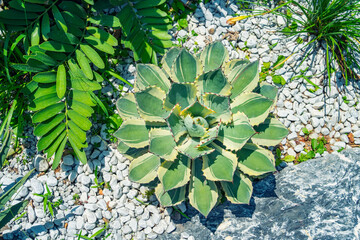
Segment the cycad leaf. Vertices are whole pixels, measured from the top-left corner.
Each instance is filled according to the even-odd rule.
[[[40,83],[51,83],[56,82],[56,76],[57,78],[56,72],[43,72],[36,74],[33,78],[32,77],[33,81]]]
[[[73,110],[69,110],[68,113],[69,118],[76,123],[79,127],[85,131],[87,131],[91,128],[92,124],[91,123],[87,118],[83,116],[79,113]]]
[[[90,46],[89,45],[81,44],[80,47],[81,49],[94,65],[101,69],[102,69],[106,66],[105,65],[103,61],[96,51]]]
[[[41,32],[43,40],[47,41],[49,37],[48,35],[50,32],[50,21],[49,17],[47,13],[45,13],[42,18],[41,27]]]
[[[88,60],[84,54],[79,50],[76,50],[76,55],[77,61],[81,69],[89,80],[93,79],[93,73],[88,61]]]
[[[63,32],[67,32],[68,29],[65,21],[62,15],[56,5],[53,5],[52,10],[53,15],[55,20],[55,22],[59,29],[61,29],[65,31]]]
[[[59,103],[52,105],[34,114],[33,119],[33,123],[37,123],[45,121],[51,118],[61,111],[65,108],[65,104],[63,103]]]
[[[37,136],[42,136],[49,132],[52,129],[56,126],[60,124],[60,122],[62,122],[65,117],[65,114],[63,113],[57,115],[53,118],[41,123],[35,127],[34,131],[34,135]]]
[[[37,145],[38,149],[38,151],[41,151],[45,149],[49,146],[50,146],[53,141],[65,130],[65,123],[63,123],[59,125],[50,132],[49,132],[45,135],[39,140]]]
[[[64,97],[66,90],[66,72],[65,67],[62,63],[58,68],[56,78],[56,89],[57,95],[60,99]]]
[[[55,154],[54,160],[52,164],[52,168],[53,170],[57,168],[59,164],[65,148],[67,140],[67,138],[65,137],[60,144]]]
[[[81,149],[77,148],[77,147],[73,140],[69,138],[69,141],[78,159],[84,164],[88,163],[87,162],[86,154],[85,153],[83,149]]]
[[[53,94],[46,95],[35,99],[31,104],[29,107],[29,110],[34,111],[38,111],[54,104],[58,103],[58,102],[62,99],[58,98],[57,94],[53,93]]]

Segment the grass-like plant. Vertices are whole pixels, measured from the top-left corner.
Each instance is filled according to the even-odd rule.
[[[269,114],[276,101],[277,91],[275,87],[264,82],[259,83],[258,63],[239,59],[228,61],[228,51],[219,41],[209,45],[196,57],[182,48],[173,48],[166,53],[162,61],[162,69],[152,64],[138,64],[134,92],[125,95],[117,101],[118,112],[124,120],[119,130],[114,134],[120,141],[118,148],[131,162],[129,170],[129,179],[141,183],[148,183],[154,180],[158,182],[155,193],[162,206],[171,206],[179,204],[188,197],[191,205],[207,216],[218,201],[223,190],[227,199],[234,203],[249,203],[252,192],[251,179],[275,170],[275,161],[272,153],[259,146],[275,146],[289,133],[280,122]]]
[[[328,78],[330,83],[331,68],[334,68],[334,62],[337,63],[347,84],[349,79],[359,79],[360,77],[353,71],[354,67],[360,70],[360,19],[360,4],[358,0],[307,0],[305,4],[297,1],[290,1],[289,8],[290,11],[285,15],[289,23],[293,24],[294,28],[286,28],[286,32],[291,35],[294,35],[306,32],[314,37],[309,42],[309,44],[316,41],[325,43],[326,47],[326,62]],[[300,11],[292,9],[292,6],[297,6]],[[307,51],[309,53],[312,48]]]
[[[46,189],[46,193],[42,194],[40,194],[32,193],[35,195],[43,198],[44,213],[45,212],[46,214],[46,209],[48,209],[52,217],[54,217],[54,209],[55,209],[60,206],[61,203],[62,205],[62,201],[63,200],[59,199],[56,201],[55,202],[51,201],[53,197],[54,197],[52,193],[48,187],[47,182],[45,185]]]
[[[360,70],[360,62],[359,58],[360,54],[360,4],[358,0],[307,0],[305,1],[291,0],[282,3],[278,7],[255,14],[244,16],[235,17],[228,20],[228,24],[233,24],[238,21],[251,17],[272,13],[280,15],[287,19],[287,25],[282,31],[288,36],[295,36],[303,33],[307,33],[311,36],[306,46],[306,50],[303,61],[307,59],[310,54],[316,47],[316,43],[324,43],[326,54],[326,70],[330,86],[331,74],[334,69],[341,71],[347,85],[349,79],[359,80],[360,76],[353,70],[356,69]],[[286,13],[277,10],[285,6],[288,7]],[[248,3],[254,3],[253,1],[239,0],[239,2]],[[297,42],[301,43],[302,39],[298,37]],[[264,3],[258,2],[254,4],[264,5]],[[313,85],[315,83],[309,82]]]

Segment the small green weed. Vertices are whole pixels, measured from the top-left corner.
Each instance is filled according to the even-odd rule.
[[[275,63],[271,66],[271,63],[269,62],[263,63],[260,74],[260,82],[265,80],[267,76],[271,76],[274,83],[276,84],[285,85],[286,83],[285,79],[281,76],[279,75],[275,75],[275,71],[283,67],[286,60],[288,59],[281,55],[280,55]]]
[[[77,240],[83,239],[88,240],[93,240],[98,239],[98,238],[102,233],[108,229],[108,224],[109,223],[105,222],[105,225],[100,229],[96,232],[90,236],[89,237],[84,235],[82,235],[82,229],[79,234],[77,234],[75,235],[79,237],[78,238]],[[108,238],[111,234],[110,232],[109,234],[108,234],[102,238],[103,240]]]
[[[32,193],[35,195],[43,198],[44,211],[45,213],[47,212],[46,210],[48,209],[52,217],[54,217],[54,209],[58,208],[63,201],[60,199],[54,202],[51,201],[53,197],[53,196],[49,188],[48,187],[47,183],[45,183],[46,189],[46,193],[44,194],[40,194]]]
[[[106,183],[104,182],[99,182],[99,180],[98,167],[96,166],[94,170],[94,176],[95,174],[94,181],[95,185],[91,186],[91,188],[95,188],[102,189],[104,184]]]

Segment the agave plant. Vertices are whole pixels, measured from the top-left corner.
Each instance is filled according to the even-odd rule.
[[[141,183],[158,182],[155,193],[162,206],[171,206],[181,203],[188,196],[190,204],[206,216],[216,204],[222,189],[227,199],[233,203],[249,203],[252,192],[252,179],[275,170],[275,161],[271,152],[259,146],[275,146],[289,133],[277,119],[268,115],[276,103],[277,88],[265,83],[259,83],[258,61],[251,63],[247,60],[236,60],[228,61],[228,51],[219,41],[207,46],[196,58],[184,49],[171,48],[162,59],[162,69],[152,64],[138,64],[134,93],[128,93],[117,101],[118,112],[124,121],[118,131],[114,135],[120,140],[118,150],[130,160],[129,176],[131,180]]]

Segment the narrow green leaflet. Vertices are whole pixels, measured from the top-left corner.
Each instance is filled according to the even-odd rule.
[[[206,73],[210,71],[214,70],[220,67],[221,67],[222,63],[227,61],[229,56],[228,57],[228,52],[224,45],[219,41],[218,41],[206,46],[204,50],[202,51],[200,55],[200,59],[204,66],[204,72]]]
[[[168,191],[176,188],[181,187],[188,183],[190,179],[190,175],[191,165],[192,160],[186,156],[180,153],[174,161],[167,161],[163,162],[159,168],[158,173],[158,177],[160,181],[162,184],[164,191]]]
[[[275,146],[280,143],[282,139],[286,137],[288,135],[288,131],[278,119],[268,117],[265,121],[257,126],[254,126],[254,128],[257,133],[251,139],[252,142],[258,145],[267,146]]]
[[[236,154],[238,158],[238,168],[244,173],[250,176],[258,176],[262,175],[266,173],[275,171],[275,160],[273,155],[270,151],[263,148],[256,146],[258,145],[248,143],[239,151]]]
[[[71,120],[82,129],[85,131],[91,130],[90,129],[92,125],[90,121],[85,117],[83,116],[79,113],[74,110],[68,110],[68,115]]]
[[[63,103],[59,103],[52,105],[34,114],[33,119],[33,123],[37,123],[45,121],[51,118],[60,112],[65,108],[65,104]]]
[[[218,197],[218,190],[216,184],[212,181],[206,179],[202,172],[202,164],[200,159],[194,159],[192,166],[192,176],[190,181],[189,192],[189,200],[190,204],[206,217],[215,205],[216,205]]]
[[[68,138],[69,141],[78,159],[84,164],[88,163],[87,162],[86,154],[83,149],[79,149],[74,141],[70,138]]]
[[[135,181],[141,183],[147,183],[153,180],[157,175],[157,171],[160,165],[160,158],[155,155],[150,153],[147,153],[133,160],[130,165],[129,170],[129,178],[133,181]]]
[[[242,112],[246,114],[246,115],[249,119],[251,125],[257,125],[263,122],[267,117],[269,113],[273,106],[273,101],[259,94],[255,93],[245,93],[240,95],[236,98],[234,100],[231,104],[231,109],[233,113]]]
[[[90,60],[94,65],[101,69],[105,68],[105,65],[102,59],[99,55],[91,46],[83,44],[82,45],[81,43],[80,48]]]
[[[59,66],[58,69],[56,77],[56,89],[57,95],[60,99],[64,97],[66,90],[66,72],[65,67],[63,64]]]
[[[231,202],[235,204],[249,204],[250,202],[251,197],[253,189],[251,180],[245,175],[243,174],[238,170],[236,170],[233,178],[233,182],[221,182],[221,184],[224,190],[226,198]]]
[[[56,78],[57,76],[56,72],[41,72],[43,73],[39,73],[33,76],[35,77],[31,78],[33,79],[33,81],[40,83],[51,83],[56,82]]]
[[[125,121],[124,121],[119,129],[114,134],[115,138],[116,137],[130,147],[139,148],[146,147],[149,143],[149,135],[144,120],[136,119],[130,119]]]
[[[181,187],[167,191],[165,192],[162,184],[160,182],[155,189],[155,194],[161,205],[165,207],[177,205],[184,201],[185,199],[186,190],[186,186]]]
[[[65,123],[62,123],[59,125],[51,131],[45,135],[39,140],[37,145],[38,151],[41,151],[49,147],[54,140],[65,130]]]
[[[30,103],[29,110],[34,111],[38,111],[52,105],[57,103],[61,100],[57,95],[56,93],[52,93],[52,94],[45,95],[38,98],[34,99],[34,101]]]
[[[149,151],[167,161],[173,161],[176,157],[178,153],[175,148],[176,144],[174,138],[169,130],[161,129],[151,129],[149,133],[150,137],[150,142]]]
[[[168,92],[169,89],[171,84],[164,72],[157,66],[152,64],[137,64],[136,68],[137,72],[136,79],[134,91],[143,90],[150,86],[156,86],[162,89],[163,91]]]
[[[236,168],[237,164],[237,159],[236,155],[229,151],[223,149],[219,146],[214,143],[211,143],[211,147],[216,150],[211,153],[202,157],[203,161],[203,173],[206,179],[213,181],[232,181],[233,179],[234,172]]]
[[[87,78],[91,80],[93,79],[93,72],[91,68],[87,58],[86,57],[80,50],[76,50],[76,55],[77,61],[81,69],[84,73]]]
[[[57,150],[55,154],[54,160],[52,166],[52,168],[53,170],[57,168],[59,164],[64,151],[65,146],[66,146],[67,139],[68,138],[64,137]]]
[[[34,130],[34,135],[37,136],[42,136],[44,135],[56,126],[65,119],[65,114],[63,113],[61,113],[50,119],[37,125]]]
[[[250,124],[248,119],[244,113],[238,112],[237,113],[233,115],[233,122],[226,125],[222,125],[219,131],[217,139],[224,144],[225,148],[229,150],[237,150],[241,149],[244,145],[250,138],[250,137],[256,133]]]

